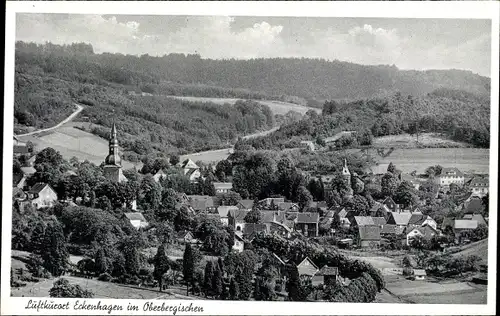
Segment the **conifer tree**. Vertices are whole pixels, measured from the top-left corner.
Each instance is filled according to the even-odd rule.
[[[204,275],[204,279],[203,288],[205,295],[206,296],[207,296],[211,295],[212,291],[212,279],[214,274],[213,271],[213,266],[212,261],[207,261],[205,268]]]
[[[153,274],[154,278],[158,281],[160,292],[163,290],[163,275],[170,269],[169,262],[168,258],[165,251],[167,245],[163,244],[158,247],[158,248],[158,249],[154,259],[154,270]]]
[[[240,294],[239,291],[239,286],[234,277],[232,279],[231,277],[229,288],[229,298],[232,300],[238,300]]]
[[[183,257],[183,273],[184,279],[186,282],[187,290],[186,288],[187,296],[189,292],[189,288],[190,282],[191,284],[193,280],[194,268],[194,261],[193,252],[190,244],[187,244],[185,248],[184,254]]]

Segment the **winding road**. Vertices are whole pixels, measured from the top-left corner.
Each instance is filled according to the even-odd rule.
[[[84,107],[80,105],[75,103],[74,105],[78,108],[77,109],[65,119],[56,125],[52,127],[38,130],[34,131],[28,133],[15,135],[16,136],[18,137],[27,136],[38,134],[44,132],[50,131],[58,128],[74,119],[84,108]]]

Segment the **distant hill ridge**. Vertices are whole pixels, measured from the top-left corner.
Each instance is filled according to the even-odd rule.
[[[242,60],[230,59],[220,60],[204,59],[197,55],[171,54],[160,57],[154,57],[147,55],[138,56],[104,53],[95,55],[91,45],[82,43],[63,46],[50,44],[39,45],[32,43],[16,42],[16,65],[29,61],[35,61],[46,72],[70,75],[74,72],[84,75],[88,81],[105,81],[118,84],[144,86],[149,85],[149,89],[161,90],[174,85],[209,85],[207,92],[216,93],[213,88],[239,89],[238,93],[260,94],[277,97],[286,95],[318,100],[345,99],[356,99],[387,95],[397,91],[415,96],[424,95],[440,88],[458,89],[481,95],[490,94],[490,79],[468,71],[458,70],[401,70],[394,66],[383,65],[371,66],[361,65],[348,62],[301,58],[278,58]],[[58,63],[54,62],[54,55],[58,55]]]

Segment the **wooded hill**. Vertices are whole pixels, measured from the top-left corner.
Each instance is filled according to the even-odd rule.
[[[434,70],[424,71],[400,70],[394,66],[383,65],[377,66],[368,66],[339,61],[299,58],[284,58],[237,60],[233,59],[225,60],[203,59],[198,55],[171,54],[160,57],[154,57],[147,55],[138,56],[104,53],[95,55],[91,45],[82,43],[64,46],[50,44],[42,45],[20,42],[16,44],[16,64],[25,62],[39,67],[48,73],[55,73],[66,79],[97,83],[104,81],[120,84],[140,87],[144,92],[156,92],[164,94],[193,94],[199,96],[249,98],[275,98],[282,99],[290,95],[312,100],[353,99],[368,98],[398,91],[403,94],[424,95],[438,88],[458,89],[479,94],[489,94],[491,79],[474,74],[470,71],[452,70]]]
[[[250,145],[257,149],[274,149],[300,147],[300,140],[312,140],[324,146],[324,138],[334,135],[342,131],[357,131],[357,137],[342,137],[340,147],[355,147],[359,145],[370,145],[373,137],[406,133],[415,134],[423,132],[438,132],[454,140],[466,142],[478,147],[489,148],[490,136],[490,103],[488,98],[463,91],[441,88],[420,98],[396,93],[387,97],[341,103],[333,101],[325,103],[321,116],[311,112],[297,123],[282,125],[279,130],[266,136],[238,142],[237,146]]]

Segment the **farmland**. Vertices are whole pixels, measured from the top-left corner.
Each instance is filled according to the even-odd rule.
[[[297,104],[279,101],[269,100],[255,100],[255,101],[268,106],[274,114],[281,114],[283,115],[290,111],[294,111],[304,115],[308,110],[313,110],[321,114],[321,109],[303,106]],[[167,96],[174,98],[194,102],[211,102],[217,104],[232,104],[241,99],[231,98],[214,98],[204,97],[182,96]]]
[[[437,133],[421,133],[418,138],[418,143],[416,135],[405,134],[393,135],[378,137],[374,138],[373,142],[372,147],[377,148],[388,148],[392,147],[399,148],[408,148],[429,147],[438,148],[436,147],[451,148],[458,148],[471,147],[471,145],[466,143],[452,140],[446,138]]]

